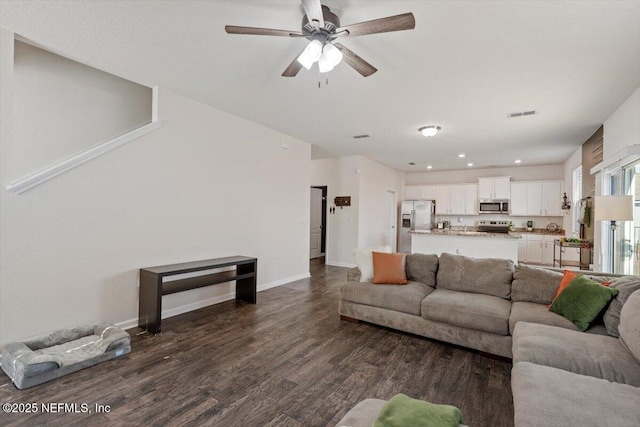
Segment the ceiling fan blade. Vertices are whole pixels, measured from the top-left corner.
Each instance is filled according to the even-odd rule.
[[[301,52],[300,52],[289,65],[284,71],[282,74],[283,77],[295,77],[301,69],[303,65],[296,59],[303,53]]]
[[[251,27],[237,26],[229,25],[225,25],[225,31],[230,34],[260,35],[273,36],[280,36],[289,37],[304,36],[300,31],[293,31],[274,29]]]
[[[415,19],[412,13],[406,13],[398,15],[387,17],[350,25],[338,28],[336,32],[347,31],[349,37],[381,33],[414,29],[415,27]]]
[[[318,21],[318,28],[324,28],[324,21],[323,17],[321,1],[319,0],[302,0],[303,6],[309,23],[313,23],[314,21]]]
[[[371,75],[377,71],[377,69],[353,52],[338,42],[333,44],[339,49],[340,49],[343,54],[343,59],[347,64],[353,68],[363,76],[366,77]]]

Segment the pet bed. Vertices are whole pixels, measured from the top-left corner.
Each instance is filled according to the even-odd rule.
[[[131,352],[129,333],[113,325],[105,323],[98,323],[59,330],[27,340],[8,344],[2,348],[2,369],[11,379],[17,388],[22,389],[31,387],[123,355]]]

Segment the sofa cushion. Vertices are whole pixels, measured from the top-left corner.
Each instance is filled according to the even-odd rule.
[[[511,307],[511,303],[495,296],[447,290],[443,289],[436,289],[423,300],[421,314],[423,318],[456,326],[502,335],[509,335],[508,321]]]
[[[550,367],[524,362],[517,362],[512,370],[511,383],[514,402],[514,427],[566,426],[597,427],[605,426],[636,427],[640,424],[640,389],[624,384],[612,383],[602,379],[577,374]]]
[[[612,300],[604,314],[603,319],[608,334],[615,337],[619,336],[618,328],[620,321],[620,314],[623,306],[631,294],[640,289],[640,277],[636,276],[626,276],[612,280],[610,287],[617,289],[621,292]]]
[[[570,283],[558,296],[553,302],[549,310],[561,315],[574,322],[580,331],[584,331],[588,328],[590,324],[619,292],[617,289],[612,289],[580,275],[573,279]]]
[[[372,252],[374,274],[372,281],[375,284],[390,284],[403,285],[407,284],[406,267],[406,254],[400,253],[388,253]]]
[[[588,334],[552,326],[523,322],[519,322],[513,333],[513,362],[529,362],[552,367],[575,373],[604,379],[610,381],[640,387],[640,365],[616,337]]]
[[[524,265],[518,265],[515,269],[513,276],[512,291],[511,297],[512,301],[527,302],[542,304],[550,304],[559,285],[563,277],[562,273],[542,268],[537,268]]]
[[[420,282],[430,286],[436,287],[436,274],[438,270],[439,263],[438,256],[433,254],[408,254],[406,258],[406,271],[408,280]]]
[[[339,297],[343,300],[371,306],[379,307],[414,315],[419,316],[421,311],[421,301],[435,289],[422,283],[412,281],[408,281],[406,285],[401,286],[380,284],[376,285],[370,283],[356,282],[349,282],[342,286]]]
[[[528,322],[553,326],[578,331],[577,327],[573,322],[558,314],[549,311],[546,305],[527,302],[514,302],[512,305],[509,321],[509,330],[512,335],[515,327],[518,322]]]
[[[621,341],[630,351],[640,363],[640,291],[635,291],[628,299],[622,308],[621,312],[619,328],[618,328]]]
[[[511,285],[514,268],[513,261],[504,259],[480,258],[473,258],[445,253],[440,256],[436,288],[496,296],[505,299],[509,299],[511,292]]]

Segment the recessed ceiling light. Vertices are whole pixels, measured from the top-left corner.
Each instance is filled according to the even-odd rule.
[[[432,169],[432,165],[428,165],[427,164],[426,169]]]
[[[522,162],[522,160],[518,159],[513,162],[517,164],[518,164]]]
[[[473,165],[473,163],[467,163],[468,168],[469,167],[472,167]]]
[[[458,155],[459,158],[463,158],[466,156],[464,155],[466,154],[462,153]]]
[[[431,137],[436,135],[441,128],[440,126],[430,125],[431,126],[427,126],[417,129],[426,137]]]

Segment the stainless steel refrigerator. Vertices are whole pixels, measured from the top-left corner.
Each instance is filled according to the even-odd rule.
[[[406,200],[402,202],[401,209],[400,247],[399,251],[403,253],[411,253],[411,236],[410,231],[431,230],[435,225],[435,200]]]

